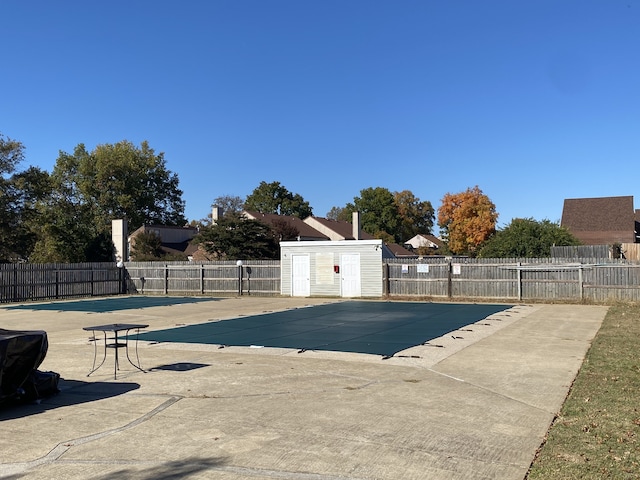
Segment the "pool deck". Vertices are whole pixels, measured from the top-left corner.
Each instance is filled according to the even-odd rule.
[[[402,352],[386,361],[375,355],[273,348],[225,347],[212,345],[140,342],[138,350],[144,372],[138,371],[121,358],[117,381],[113,377],[112,351],[103,367],[87,378],[95,351],[85,326],[114,323],[145,323],[153,330],[338,301],[333,299],[243,297],[207,302],[182,304],[98,313],[0,309],[0,328],[48,331],[49,350],[40,370],[60,373],[60,394],[35,404],[0,409],[0,479],[109,479],[268,479],[325,480],[523,479],[550,425],[561,406],[608,308],[600,306],[560,305],[518,305],[462,330]]]

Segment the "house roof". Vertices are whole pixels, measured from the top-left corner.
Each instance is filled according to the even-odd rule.
[[[198,248],[198,246],[190,241],[185,241],[178,243],[162,243],[161,250],[168,254],[179,254],[192,255]]]
[[[404,243],[410,245],[414,248],[418,248],[423,246],[432,247],[435,245],[436,248],[441,248],[444,244],[440,239],[435,236],[431,234],[418,234],[413,237]]]
[[[284,221],[290,226],[295,228],[298,232],[300,240],[330,240],[330,238],[312,227],[299,218],[291,216],[272,214],[268,214],[252,211],[244,211],[245,216],[250,219],[257,220],[272,226],[278,221]]]
[[[633,206],[633,196],[619,196],[617,197],[583,198],[573,199],[565,199],[562,216],[561,225],[567,229],[585,245],[596,245],[616,243],[636,243],[635,226],[635,212]]]
[[[244,212],[250,218],[267,222],[272,222],[276,220],[285,220],[299,228],[300,234],[301,240],[319,240],[342,241],[355,240],[353,233],[353,224],[349,222],[326,219],[327,218],[309,216],[302,221],[295,217],[291,217],[273,214],[265,214],[254,212]],[[392,243],[384,243],[383,251],[388,252],[388,257],[397,257],[417,258],[416,254],[398,244]],[[360,240],[375,240],[376,238],[370,234],[361,230],[360,233]],[[298,227],[301,223],[307,228],[303,229]]]
[[[332,240],[354,240],[353,229],[353,224],[346,221],[342,221],[332,220],[320,217],[315,217],[311,216],[304,219],[304,222],[328,236]],[[360,237],[361,240],[370,240],[375,239],[375,237],[361,230]]]
[[[129,238],[134,237],[140,233],[155,231],[162,239],[163,235],[175,237],[176,235],[186,239],[190,239],[198,233],[198,228],[191,226],[180,226],[162,225],[153,224],[149,225],[144,225],[129,234]]]
[[[190,255],[198,248],[190,242],[198,232],[198,228],[191,226],[182,226],[154,225],[143,225],[131,233],[128,237],[131,246],[135,249],[135,239],[139,234],[147,232],[154,232],[160,237],[161,243],[161,250],[168,254],[183,254]]]
[[[418,258],[418,255],[411,251],[398,244],[394,243],[385,243],[385,245],[396,258]]]

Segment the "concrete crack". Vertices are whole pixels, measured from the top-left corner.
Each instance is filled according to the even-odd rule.
[[[85,444],[93,441],[98,440],[137,426],[163,411],[179,401],[182,397],[173,396],[149,412],[127,424],[122,426],[87,436],[62,442],[58,444],[48,453],[44,456],[28,462],[12,463],[2,464],[2,471],[1,478],[22,473],[34,467],[49,463],[53,463],[74,446]]]

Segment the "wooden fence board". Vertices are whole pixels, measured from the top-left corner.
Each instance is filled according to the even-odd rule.
[[[479,259],[434,257],[422,259],[394,259],[385,261],[381,273],[384,295],[396,298],[422,298],[527,301],[585,301],[603,303],[618,301],[640,302],[640,264],[626,260],[568,259]],[[241,271],[234,261],[218,262],[129,262],[121,269],[110,263],[62,264],[0,264],[0,303],[137,293],[167,295],[280,295],[280,262],[267,260],[245,262]]]
[[[122,293],[122,285],[121,276],[124,272],[113,263],[83,263],[80,264],[0,264],[0,303],[31,301],[102,295],[113,295]]]

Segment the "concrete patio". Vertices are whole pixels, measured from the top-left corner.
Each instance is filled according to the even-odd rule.
[[[95,349],[83,326],[112,323],[146,323],[154,330],[338,301],[319,298],[241,297],[206,302],[159,306],[98,313],[9,309],[7,305],[0,307],[0,328],[48,331],[49,351],[39,370],[59,372],[61,393],[36,404],[0,409],[0,479],[62,479],[161,479],[178,478],[342,480],[483,479],[522,480],[554,417],[559,410],[606,313],[607,307],[572,305],[519,305],[424,345],[413,347],[385,361],[374,355],[324,351],[298,351],[289,349],[139,342],[138,351],[144,373],[121,360],[117,381],[113,377],[113,359],[110,355],[105,366],[88,377]]]

